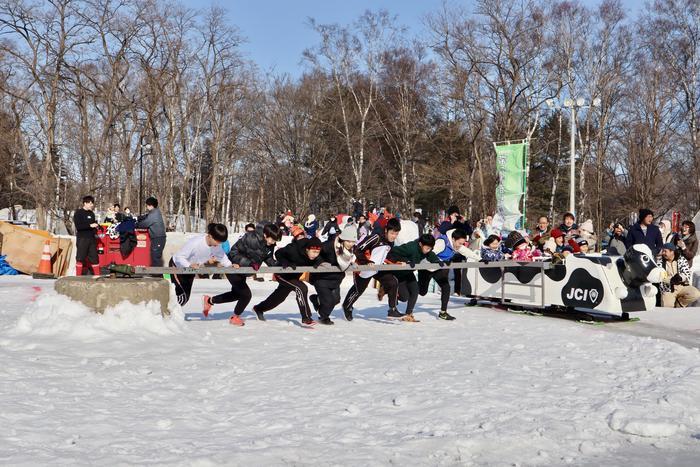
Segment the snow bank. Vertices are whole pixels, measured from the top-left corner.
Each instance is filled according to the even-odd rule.
[[[0,281],[0,390],[0,459],[7,465],[148,465],[458,465],[697,466],[700,444],[700,351],[663,340],[616,334],[574,322],[463,306],[456,298],[448,309],[458,320],[449,323],[436,319],[440,296],[433,293],[419,299],[416,311],[420,324],[386,321],[386,301],[380,304],[371,289],[357,302],[355,321],[346,322],[334,311],[335,326],[301,329],[296,304],[291,296],[261,323],[245,312],[246,327],[233,327],[227,324],[233,305],[216,305],[206,320],[201,319],[201,295],[220,293],[229,287],[225,280],[195,280],[191,301],[183,308],[191,320],[185,322],[179,310],[165,321],[148,305],[119,305],[103,316],[93,315],[79,305],[50,293],[41,294],[32,305],[37,286],[48,290],[51,284],[20,277]],[[276,283],[250,281],[255,303],[271,292]],[[623,323],[624,328],[644,323]]]
[[[84,342],[91,342],[108,339],[115,335],[126,335],[140,337],[164,336],[181,333],[184,327],[184,316],[179,306],[171,299],[169,307],[171,314],[170,318],[163,318],[160,311],[160,306],[156,301],[144,302],[137,305],[124,301],[107,309],[103,315],[92,312],[86,306],[67,297],[51,291],[40,295],[19,318],[14,327],[10,329],[9,335],[16,336],[28,335],[41,336],[54,336]]]

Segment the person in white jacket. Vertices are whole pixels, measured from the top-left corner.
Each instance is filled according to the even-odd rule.
[[[229,268],[233,265],[220,245],[228,239],[228,231],[226,225],[212,223],[208,225],[207,234],[202,234],[187,241],[183,247],[171,258],[169,265],[173,267],[186,268],[195,268],[218,265]],[[171,281],[175,286],[178,303],[183,307],[189,300],[195,276],[194,274],[171,274]],[[203,303],[203,313],[206,317],[211,306]]]

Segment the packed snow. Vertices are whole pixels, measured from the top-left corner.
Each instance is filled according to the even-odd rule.
[[[202,294],[223,292],[229,283],[219,280],[196,280],[191,301],[181,310],[174,306],[170,318],[162,319],[157,304],[116,304],[102,316],[52,291],[52,282],[17,277],[0,279],[0,462],[4,465],[111,465],[115,464],[260,465],[699,465],[700,441],[700,309],[645,312],[640,323],[591,326],[572,321],[464,306],[460,298],[453,299],[450,310],[458,319],[452,322],[437,321],[438,295],[420,297],[416,312],[419,324],[385,320],[386,306],[370,288],[356,306],[356,320],[347,323],[334,311],[335,326],[304,329],[292,297],[260,323],[247,314],[243,329],[227,324],[232,306],[217,305],[206,321],[199,311]],[[625,331],[654,320],[660,314],[683,317],[688,346],[660,338],[628,335]],[[276,284],[251,282],[255,302],[264,298]]]

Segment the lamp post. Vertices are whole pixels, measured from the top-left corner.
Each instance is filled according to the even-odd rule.
[[[143,207],[142,203],[143,197],[143,165],[144,149],[146,149],[146,153],[149,154],[151,147],[150,143],[146,143],[144,146],[145,136],[143,133],[140,137],[140,146],[139,183],[139,196],[138,200],[139,208],[139,213],[143,213]]]
[[[558,105],[557,101],[553,99],[547,99],[546,103],[550,109],[556,109],[569,108],[571,112],[570,145],[570,182],[569,205],[569,212],[575,215],[575,154],[576,132],[576,108],[587,108],[600,106],[601,102],[599,98],[595,98],[589,106],[583,98],[568,98],[564,100],[563,105]]]

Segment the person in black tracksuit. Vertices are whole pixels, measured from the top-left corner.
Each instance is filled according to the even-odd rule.
[[[258,319],[264,320],[263,313],[276,307],[282,303],[291,292],[295,292],[297,302],[302,319],[302,324],[314,326],[315,322],[312,318],[307,296],[308,287],[300,279],[302,273],[293,272],[277,274],[278,287],[262,302],[253,307],[254,312],[258,315]],[[310,266],[317,267],[321,262],[320,253],[322,246],[321,240],[314,238],[295,241],[277,251],[275,255],[279,266],[294,270],[298,266]]]
[[[100,275],[99,260],[97,249],[96,230],[98,226],[94,211],[94,198],[91,196],[86,196],[82,198],[83,207],[75,211],[73,220],[76,231],[76,275],[81,276],[88,263],[91,268],[94,275]]]
[[[282,237],[279,227],[273,224],[268,224],[261,228],[255,228],[251,231],[247,231],[231,248],[228,257],[234,266],[251,267],[256,270],[264,263],[270,266],[276,265],[273,255],[277,241]],[[239,318],[250,302],[252,297],[251,291],[246,281],[246,279],[254,274],[225,274],[231,285],[231,291],[211,297],[205,295],[205,305],[207,300],[210,305],[226,303],[237,301],[233,314],[230,319],[231,324],[241,326],[245,323]]]
[[[347,320],[352,321],[353,305],[365,291],[373,277],[381,284],[388,298],[390,308],[388,312],[388,318],[400,318],[404,316],[397,310],[398,293],[397,295],[398,282],[395,276],[389,271],[364,271],[353,274],[353,285],[349,291],[343,303],[343,310]],[[384,231],[380,233],[372,233],[355,246],[356,263],[361,265],[374,264],[383,264],[401,229],[400,223],[398,219],[393,218],[388,220]]]
[[[387,259],[388,262],[400,263],[405,263],[412,267],[426,259],[432,263],[444,264],[432,251],[435,244],[435,238],[429,234],[423,234],[418,239],[399,246],[393,247],[389,253]],[[406,321],[415,322],[413,316],[413,312],[419,293],[419,285],[414,271],[397,271],[393,273],[397,278],[399,285],[398,290],[399,296],[399,300],[407,303],[405,315],[402,319]]]
[[[340,286],[345,276],[345,272],[332,272],[330,273],[311,273],[310,280],[316,290],[316,294],[310,296],[309,299],[318,313],[321,324],[330,325],[334,324],[330,317],[333,308],[340,302]],[[353,251],[357,238],[357,229],[352,225],[348,225],[337,238],[325,241],[321,250],[322,266],[335,266],[344,271],[352,264],[355,258]]]

